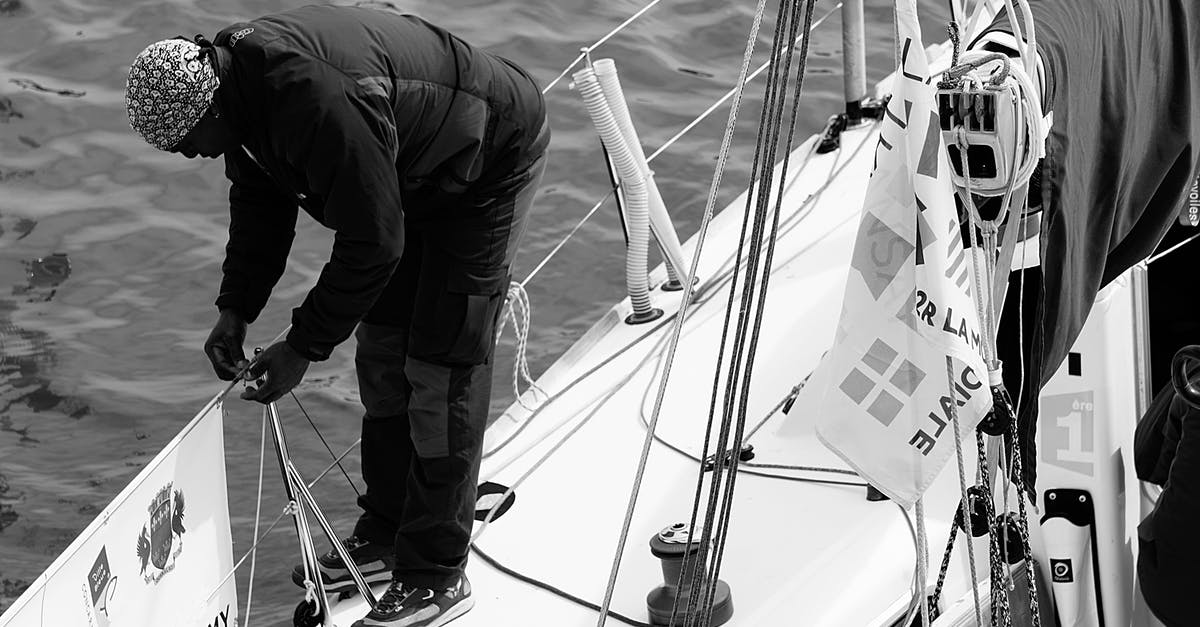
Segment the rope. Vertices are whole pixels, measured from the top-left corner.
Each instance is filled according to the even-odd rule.
[[[964,529],[970,530],[964,535],[967,547],[973,598],[977,624],[983,626],[981,605],[978,593],[978,579],[973,540],[973,527],[970,516],[970,495],[966,487],[961,430],[958,418],[957,402],[954,398],[953,358],[947,354],[946,359],[948,385],[952,399],[949,404],[954,432],[956,455],[958,462],[959,481],[962,494],[960,505]],[[952,533],[946,556],[942,559],[945,564],[949,559],[949,553],[953,545],[953,526]]]
[[[1188,237],[1187,239],[1186,239],[1172,246],[1163,252],[1154,254],[1145,261],[1147,265],[1155,262],[1159,259],[1177,250],[1187,244],[1200,237],[1200,233]]]
[[[747,77],[746,70],[752,49],[751,45],[744,59],[743,70],[736,87],[728,92],[717,102],[666,142],[646,159],[650,162],[675,143],[685,134],[691,130],[732,96],[736,96],[729,117],[729,124],[718,156],[719,166],[713,182],[705,212],[705,219],[702,223],[692,270],[694,272],[698,263],[699,256],[704,240],[704,234],[712,214],[716,196],[716,191],[719,187],[721,175],[728,157],[732,129],[737,113],[745,83],[757,77],[770,63],[765,63]],[[552,88],[577,65],[588,57],[590,51],[601,45],[641,16],[662,0],[654,0],[589,47],[584,49],[577,58],[543,89],[543,95]],[[599,208],[611,193],[597,203],[554,249],[542,260],[526,278],[517,285],[523,287],[531,280]],[[252,572],[258,545],[278,524],[288,513],[296,513],[294,501],[272,523],[256,540],[249,550],[239,560],[222,580],[221,585],[229,579],[249,556],[252,560]],[[341,454],[334,457],[334,461],[321,472],[308,486],[312,487],[322,479],[333,467],[338,467],[357,493],[357,488],[340,463],[362,440],[358,439]],[[236,385],[257,359],[253,358],[247,366],[240,372],[239,376],[211,400],[206,410],[226,396]],[[837,469],[820,469],[801,466],[763,465],[749,465],[767,468],[779,468],[805,470],[822,470],[832,472],[850,472]],[[789,480],[794,480],[818,483],[839,483],[752,472],[751,474]],[[840,2],[810,25],[808,32],[811,32],[841,6]],[[537,388],[529,374],[527,362],[520,366],[521,374],[532,387]],[[279,342],[290,329],[290,324],[274,338],[271,343]],[[320,437],[321,433],[301,404],[301,409]],[[684,306],[680,309],[682,315],[691,296],[684,298]],[[333,456],[333,452],[326,441],[321,437],[327,451]],[[528,318],[527,295],[525,297],[526,308],[524,314],[526,325]],[[207,597],[211,598],[219,590],[219,586]],[[761,21],[761,4],[756,20]],[[261,492],[256,507],[261,507]],[[259,516],[256,512],[256,536]],[[246,615],[249,616],[249,595]],[[546,398],[547,403],[558,396]],[[801,36],[794,40],[808,39]],[[495,453],[499,446],[488,453]],[[518,322],[514,316],[514,325]],[[525,338],[526,343],[528,335],[526,331]],[[512,304],[505,305],[511,309]],[[863,485],[846,483],[846,485]]]
[[[601,611],[600,606],[565,591],[550,584],[519,572],[504,565],[479,548],[476,544],[472,543],[470,547],[484,562],[503,573],[523,582],[595,611]],[[609,610],[608,616],[635,627],[654,627],[653,625],[636,620],[615,611]]]
[[[961,52],[960,27],[956,17],[952,19],[947,28],[949,38],[952,43],[952,55],[951,68],[958,65]],[[953,0],[951,0],[952,4],[953,11]]]
[[[525,409],[533,411],[534,407],[526,404],[519,385],[523,379],[530,391],[541,394],[543,398],[549,398],[548,394],[538,386],[529,371],[527,353],[527,349],[531,316],[531,307],[528,295],[521,283],[511,282],[509,288],[499,326],[495,335],[495,342],[498,342],[510,319],[514,330],[516,347],[514,356],[512,381],[514,398]]]
[[[252,538],[257,538],[259,534],[260,518],[261,510],[265,460],[266,422],[265,414],[261,423],[260,450],[260,459],[255,514],[254,530],[252,534]],[[257,541],[250,551],[251,559],[247,593],[246,607],[243,617],[244,624],[249,625],[249,620],[252,603],[254,584],[254,576],[256,565]]]
[[[733,96],[737,89],[736,87],[727,92],[699,116],[668,140],[646,159],[652,160],[663,152],[702,121],[723,103]],[[813,32],[828,18],[843,6],[843,2],[838,2],[826,12],[814,21],[811,27],[807,32],[802,34],[784,50],[788,50],[802,39]],[[747,82],[754,80],[770,65],[769,61],[763,63],[746,77]]]
[[[718,155],[718,159],[699,231],[696,237],[696,246],[688,276],[695,277],[720,186],[720,181],[727,162],[747,74],[765,7],[765,0],[759,0],[743,59],[742,67],[739,74],[738,85]],[[610,606],[622,555],[629,531],[638,490],[644,473],[651,440],[649,436],[643,441],[643,450],[617,550],[614,558],[601,609],[598,627],[603,627]],[[669,345],[667,367],[663,375],[651,420],[650,435],[654,432],[670,372],[670,368],[694,290],[685,289]]]
[[[243,564],[246,559],[250,557],[260,543],[278,524],[287,515],[291,513],[290,506],[295,503],[290,503],[285,505],[281,512],[268,528],[259,536],[249,549],[234,565],[226,575],[220,580],[203,600],[202,605],[206,603],[214,597],[220,590],[226,581],[235,574],[236,570]]]
[[[1026,565],[1027,585],[1029,593],[1029,605],[1033,619],[1032,627],[1041,627],[1040,605],[1036,580],[1038,569],[1033,557],[1031,544],[1029,538],[1029,528],[1025,500],[1024,480],[1022,474],[1022,455],[1017,436],[1016,420],[1010,421],[1009,434],[1013,444],[1012,458],[1013,472],[1018,489],[1018,528]]]
[[[530,417],[506,440],[484,453],[485,459],[512,443],[533,421],[539,413],[579,384],[667,324],[671,318],[665,317],[652,327],[613,354],[568,383],[536,409]],[[748,470],[741,470],[751,475],[781,480],[815,484],[860,487],[867,487],[864,483],[805,478]],[[693,302],[700,304],[707,302],[715,292],[715,287],[727,278],[731,271],[727,269],[718,272],[706,286],[702,286],[693,296]],[[804,216],[803,208],[813,202],[819,195],[847,167],[849,161],[831,169],[827,179],[817,190],[802,201],[801,208],[791,219],[798,219]],[[655,435],[655,440],[677,453],[701,463],[705,460]],[[849,471],[801,466],[779,467],[790,470],[805,470],[854,474]],[[526,447],[524,451],[516,455],[514,459],[538,446],[553,434],[551,430]],[[477,540],[494,515],[490,510],[488,516],[473,538]],[[856,155],[868,143],[865,139],[856,146],[850,156]],[[504,470],[511,462],[494,469],[492,476]],[[514,489],[515,485],[498,500],[501,504]],[[643,424],[648,426],[644,407],[642,411]],[[654,353],[661,344],[657,344],[649,350]],[[556,446],[545,457],[551,455],[560,447]],[[566,436],[564,440],[573,436],[574,431]],[[764,463],[763,467],[775,467]],[[652,378],[658,378],[656,373]]]
[[[729,99],[740,92],[743,84],[758,77],[770,64],[769,60],[749,74],[733,88],[728,91],[717,101],[665,142],[647,158],[647,162],[652,162],[685,135],[692,130]],[[526,287],[531,281],[598,210],[615,193],[611,189],[605,196],[595,203],[585,215],[534,268],[519,284]],[[814,22],[809,32],[812,32],[841,7],[843,3],[839,2]],[[574,68],[577,63],[585,57],[581,54],[579,58],[563,72],[562,76]]]
[[[954,519],[957,515],[962,515],[963,510],[956,507],[957,513],[951,517],[952,522],[948,539],[943,555],[942,561],[940,565],[939,572],[934,591],[930,598],[929,603],[930,607],[937,607],[944,587],[944,583],[947,576],[954,545],[958,532],[958,526]],[[970,540],[969,533],[966,537],[968,543]],[[977,624],[979,617],[977,614]]]
[[[791,388],[788,394],[784,395],[776,405],[766,413],[746,435],[743,440],[744,444],[748,443],[761,428],[782,409],[795,399],[811,376],[811,371],[801,382]],[[762,463],[743,461],[741,465],[752,468],[786,470],[806,472],[819,472],[850,475],[858,477],[856,472],[847,469],[801,465]],[[702,459],[674,444],[655,434],[655,440],[672,450],[703,464],[708,464],[707,459]],[[641,403],[640,417],[643,427],[648,427],[647,409],[645,405],[649,395],[648,387]],[[658,378],[663,359],[660,356],[654,372],[651,376],[652,380]],[[866,484],[857,483],[853,484],[866,488]],[[777,475],[769,475],[774,477],[791,478]],[[803,481],[807,479],[794,478]],[[821,480],[812,480],[817,482]]]
[[[809,39],[805,37],[800,51],[788,131],[780,173],[780,181],[773,213],[771,230],[767,242],[762,277],[759,282],[755,315],[750,333],[741,390],[737,429],[734,436],[734,450],[741,450],[752,376],[771,275],[770,271],[773,259],[791,151],[797,125],[798,112],[805,76]],[[731,464],[722,519],[718,531],[717,545],[715,551],[716,560],[709,583],[706,621],[713,611],[712,598],[722,565],[732,508],[732,501],[740,458],[734,455]],[[773,176],[767,176],[762,183],[762,211],[754,253],[761,246],[762,228],[769,202],[767,198]],[[805,6],[804,27],[805,32],[811,27],[815,0],[808,0]],[[783,72],[783,85],[786,90],[792,55],[790,49]],[[774,164],[777,143],[771,134],[770,155],[768,164]],[[782,92],[779,97],[777,128],[781,122],[785,98]],[[754,286],[754,271],[747,269],[747,287]],[[789,40],[794,40],[798,24],[793,19]],[[742,294],[752,296],[750,289]],[[754,261],[757,266],[757,254]],[[773,175],[774,169],[768,171]]]
[[[331,463],[308,484],[310,488],[323,478],[329,471],[338,466],[340,461],[346,457],[353,449],[361,443],[361,437],[353,442],[349,447],[334,459],[332,463]]]
[[[928,541],[925,525],[925,518],[923,498],[918,498],[915,504],[915,510],[917,533],[917,544],[918,548],[917,559],[917,593],[920,599],[924,600],[927,579],[928,557],[927,545]],[[927,627],[931,625],[929,603],[921,602],[920,606],[921,610],[922,624]]]
[[[334,459],[334,463],[339,469],[357,496],[363,496],[345,469],[341,464],[341,457],[336,456],[325,438],[311,417],[305,409],[293,390],[290,394],[297,404],[300,410],[311,426],[330,456]]]
[[[287,515],[295,515],[298,504],[294,501],[289,501],[282,509],[280,513],[261,535],[258,536],[252,545],[234,565],[226,575],[221,579],[204,599],[203,603],[206,603],[219,592],[224,583],[232,576],[236,573],[237,569],[244,563],[246,559],[251,558],[259,545],[275,528]],[[315,485],[315,481],[308,484],[310,488]]]
[[[915,617],[920,611],[919,603],[922,595],[918,591],[919,564],[914,559],[914,567],[912,581],[912,586],[913,598],[910,602],[903,623],[893,623],[907,627],[912,626]],[[897,503],[893,502],[900,511],[910,533],[914,548],[914,555],[920,552],[920,544],[915,527],[907,510]]]
[[[739,274],[740,265],[745,245],[747,227],[751,221],[752,195],[748,193],[730,279],[729,298],[722,325],[723,330],[717,356],[712,394],[702,450],[703,459],[708,459],[712,438],[712,432],[722,371]],[[779,45],[786,22],[786,4],[781,0],[769,61],[770,70],[766,80],[764,104],[760,113],[759,134],[750,172],[751,188],[758,179],[763,149],[761,138],[769,132],[776,83],[778,79],[780,51]],[[711,541],[712,522],[717,510],[718,489],[724,468],[724,456],[718,456],[714,463],[700,544],[705,549],[692,560],[685,556],[678,587],[683,588],[683,578],[690,573],[688,589],[695,591],[700,581],[700,564],[705,561],[707,573],[707,551]],[[723,406],[722,422],[715,449],[722,451],[728,450],[729,418],[728,396]],[[694,532],[699,514],[699,506],[704,484],[704,473],[698,474],[693,506],[688,528]],[[709,592],[705,588],[700,594],[692,593],[685,611],[688,625],[692,622],[697,601],[702,597],[707,601]],[[748,54],[757,36],[757,21],[748,42]],[[675,620],[679,607],[678,597],[672,609],[671,624]],[[764,5],[760,0],[759,15],[764,11]],[[736,371],[731,364],[730,373]]]
[[[1004,627],[1012,627],[1011,612],[1008,595],[1009,584],[1007,578],[1011,573],[1001,555],[999,535],[990,479],[979,485],[984,494],[983,499],[988,526],[990,574],[991,623],[994,627],[999,622]],[[980,467],[986,467],[988,458],[984,441],[984,434],[977,432],[977,444]]]
[[[661,0],[653,0],[646,5],[615,28],[602,37],[590,46],[581,48],[580,54],[557,76],[542,90],[543,95],[547,93],[573,69],[582,61],[588,58],[591,51],[603,44],[609,39],[639,18],[650,9],[661,2]]]
[[[488,514],[472,535],[472,542],[476,541],[483,533],[491,522],[498,511],[498,505],[507,501],[511,494],[541,467],[552,456],[599,413],[599,411],[611,397],[625,385],[637,372],[633,370],[608,390],[607,396],[594,403],[592,409],[579,421],[537,461],[511,484],[496,502],[497,506],[489,510]]]

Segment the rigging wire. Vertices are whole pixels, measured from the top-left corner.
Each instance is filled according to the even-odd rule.
[[[528,427],[539,412],[545,409],[579,384],[651,335],[657,332],[670,321],[669,317],[659,321],[650,329],[619,350],[568,383],[536,409],[508,438],[485,453],[485,458],[499,451],[512,442]],[[804,207],[815,201],[849,165],[850,159],[831,169],[825,181],[811,194],[802,201],[800,207],[790,220],[805,216]],[[805,483],[866,487],[865,483],[844,482],[753,471],[744,471],[756,476]],[[693,302],[700,304],[708,302],[732,270],[727,269],[720,272],[711,280],[697,291]],[[703,464],[703,459],[663,439],[656,436],[656,441],[676,452]],[[787,466],[779,465],[779,469],[798,471],[815,471],[854,474],[850,471],[799,466]],[[514,460],[540,444],[552,435],[556,427],[528,445],[524,451],[515,455]],[[868,143],[866,134],[851,153],[851,158],[857,155]],[[503,503],[517,486],[513,485],[497,502]],[[653,353],[658,352],[662,339],[647,351]],[[490,511],[483,524],[489,524],[494,514]],[[507,463],[494,470],[493,475],[507,467]],[[643,424],[646,424],[645,407],[641,411]],[[763,468],[771,468],[775,466],[763,464]],[[568,439],[573,436],[573,432],[563,438]],[[474,535],[477,540],[482,531]],[[657,371],[651,378],[657,378]]]
[[[289,391],[290,394],[320,440],[324,447],[351,487],[358,497],[362,496],[355,483],[351,478],[341,463],[341,458],[336,455],[319,429],[309,414],[305,409],[294,391]]]
[[[756,316],[753,322],[743,378],[737,430],[734,445],[735,450],[741,449],[752,376],[771,275],[771,270],[783,201],[784,184],[797,126],[799,104],[805,78],[809,41],[806,37],[800,51],[787,140],[783,147],[783,162],[773,216],[773,222],[762,265],[763,273],[759,287]],[[713,587],[720,573],[732,510],[732,500],[740,458],[734,456],[728,483],[728,503],[716,550],[716,561],[710,583]],[[804,25],[805,32],[811,26],[815,4],[815,0],[808,0],[805,10]],[[792,55],[789,49],[788,61],[784,69],[784,85],[786,88],[788,72]],[[774,157],[777,143],[773,137],[770,163],[774,163]],[[764,196],[770,191],[770,181],[763,184]],[[707,612],[711,616],[712,606],[710,601]],[[796,29],[794,21],[792,31],[793,37]],[[769,200],[764,199],[764,210]],[[715,589],[711,588],[710,600]],[[783,99],[781,94],[780,114]],[[747,280],[752,280],[748,271]]]
[[[361,437],[359,437],[342,453],[334,458],[333,462],[331,463],[309,483],[310,488],[318,482],[329,472],[335,467],[337,467],[341,461],[361,443]]]
[[[765,9],[765,0],[759,0],[757,5],[738,80],[738,92],[734,97],[718,156],[718,161],[714,174],[699,231],[688,277],[696,276],[703,247],[712,218],[721,179],[727,162],[748,70]],[[602,605],[598,626],[603,627],[612,598],[624,548],[632,521],[632,516],[652,441],[649,436],[644,439],[642,453],[622,528],[621,536],[614,558]],[[670,369],[694,291],[690,288],[685,290],[675,322],[668,351],[667,366],[663,374],[651,419],[651,435],[658,418],[670,373]]]
[[[265,460],[266,427],[267,423],[265,413],[261,425],[259,475],[258,479],[254,529],[251,537],[257,538],[259,533],[262,498],[262,494]],[[247,600],[243,617],[244,624],[248,625],[252,603],[257,550],[252,547],[250,569],[248,577]]]
[[[722,365],[725,359],[728,335],[746,237],[747,227],[750,223],[753,194],[747,194],[733,270],[730,281],[729,296],[722,325],[723,331],[718,349],[711,397],[701,457],[708,460],[710,447],[723,452],[728,450],[728,423],[723,419],[715,447],[712,442],[712,433],[717,403],[717,391],[720,387]],[[760,135],[752,160],[749,190],[758,180],[761,165],[763,128],[769,128],[768,121],[773,101],[774,85],[778,78],[780,50],[778,45],[786,24],[785,3],[781,0],[769,61],[770,70],[766,80],[764,104],[761,110],[759,123]],[[696,593],[696,587],[700,580],[699,565],[701,561],[707,562],[707,553],[711,540],[711,526],[704,523],[700,543],[702,553],[697,553],[693,560],[691,554],[686,554],[679,576],[678,587],[683,590],[684,577],[688,578],[689,601],[685,613],[685,625],[691,622],[697,602],[701,596],[707,598],[706,592]],[[724,454],[715,454],[704,521],[711,521],[716,506],[717,490],[724,466]],[[704,472],[699,472],[697,478],[692,510],[687,528],[694,537],[704,483]],[[674,623],[679,611],[680,598],[676,597],[669,622]],[[757,39],[757,30],[750,39]],[[747,259],[747,273],[751,272]]]
[[[290,502],[283,507],[281,512],[267,528],[260,534],[256,535],[254,542],[215,586],[205,598],[202,603],[206,603],[216,595],[227,580],[233,576],[245,561],[253,556],[260,543],[269,535],[284,518],[292,513],[293,502]],[[307,487],[311,489],[336,465],[331,463],[321,474],[311,481],[307,482]],[[357,441],[340,456],[337,461],[346,456],[359,443]],[[260,476],[259,502],[261,503],[261,489],[262,481]]]
[[[652,160],[661,154],[732,96],[736,96],[730,116],[730,126],[736,118],[736,111],[740,101],[741,92],[746,82],[753,79],[765,69],[768,64],[763,65],[747,78],[746,71],[750,57],[748,51],[743,64],[742,77],[735,88],[726,93],[717,103],[710,107],[691,123],[664,143],[658,150],[647,158]],[[340,455],[335,455],[314,421],[293,392],[292,396],[321,441],[327,451],[333,459],[333,463],[328,466],[312,481],[308,484],[310,488],[317,483],[334,467],[338,468],[356,493],[360,492],[340,462],[362,441],[360,437]],[[258,545],[278,524],[288,513],[287,507],[260,536],[257,532],[260,515],[262,482],[261,476],[258,487],[259,493],[256,504],[255,541],[247,552],[243,555],[222,580],[220,586],[231,577],[249,556],[251,560],[251,573],[253,573]],[[653,0],[640,10],[588,48],[584,48],[580,55],[565,69],[543,89],[543,94],[550,90],[580,62],[587,58],[590,52],[640,17],[651,8],[662,0]],[[596,211],[608,197],[606,196],[593,207],[588,213],[527,277],[518,285],[523,286],[529,282]],[[257,355],[237,374],[239,375],[214,397],[201,413],[208,410],[223,399],[243,378],[257,360]],[[766,473],[751,473],[768,477],[817,483],[838,483]],[[715,191],[719,186],[720,172],[714,179],[706,214],[706,218],[711,218],[713,204],[715,200]],[[811,32],[841,6],[840,2],[813,24],[807,32]],[[703,236],[707,223],[702,225],[693,267],[694,273],[703,241]],[[723,142],[720,159],[722,168],[728,154],[728,142],[731,128]],[[290,329],[290,324],[274,338],[271,343],[279,342]],[[247,600],[246,616],[249,616],[252,591]],[[683,314],[686,309],[687,297],[679,313]],[[804,40],[807,46],[807,38],[802,35],[795,40]],[[508,571],[515,576],[526,580],[514,571]],[[499,569],[506,570],[500,564],[494,563]],[[623,618],[614,612],[613,617]],[[596,609],[593,604],[583,603]],[[630,624],[642,625],[635,621]],[[265,430],[263,444],[265,448]],[[215,589],[208,598],[215,594]],[[472,546],[481,554],[477,547]],[[555,398],[551,397],[546,403]]]
[[[795,35],[798,25],[787,2],[781,2],[772,51],[772,71],[768,77],[767,96],[762,115],[761,128],[750,179],[759,183],[758,203],[755,209],[751,236],[752,246],[746,254],[747,269],[722,412],[722,423],[715,450],[729,451],[728,442],[734,408],[734,392],[742,366],[744,340],[747,332],[747,315],[754,297],[773,172],[769,166],[762,178],[758,177],[759,166],[773,163],[782,116],[783,102],[792,55],[788,55],[784,71],[783,90],[772,87],[778,82],[778,62],[785,23],[789,23],[790,41]],[[710,562],[707,550],[712,539],[713,521],[717,514],[717,494],[727,457],[719,453],[714,456],[713,471],[700,543],[701,551],[694,561],[686,559],[680,574],[680,588],[690,569],[690,590],[694,590],[701,560],[712,565],[705,570],[713,575],[704,578],[703,604],[700,616],[693,613],[697,594],[691,593],[685,617],[690,624],[695,617],[707,622],[711,618],[715,580],[719,570],[739,456],[729,455],[730,470],[720,505],[721,511],[714,561]],[[720,387],[720,375],[737,281],[732,281],[718,358],[717,374],[705,437],[704,452],[706,460],[711,440],[717,391]],[[748,392],[749,375],[743,382],[734,450],[739,450],[745,426],[745,396]],[[689,527],[694,532],[703,484],[702,472],[698,480]],[[738,259],[744,250],[747,225],[750,221],[751,203],[748,195],[738,249]],[[800,75],[794,107],[798,106],[799,88],[803,78],[803,60],[807,52],[807,37],[802,54]],[[760,295],[756,331],[759,326],[766,292],[764,283]],[[806,27],[812,23],[812,5],[810,1],[805,16]],[[671,616],[672,623],[679,612],[679,603],[677,598]],[[777,232],[779,216],[778,204],[772,229]],[[757,332],[751,340],[751,352],[757,340]],[[791,133],[785,155],[790,156]],[[769,275],[769,254],[764,273]],[[752,356],[747,362],[747,376],[750,370]],[[764,148],[763,137],[771,138]],[[780,176],[786,176],[786,162]],[[775,243],[772,239],[768,245],[770,251]],[[780,199],[784,183],[780,182]]]
[[[709,187],[708,200],[704,206],[704,214],[700,229],[696,236],[696,251],[692,253],[691,268],[685,276],[696,276],[701,254],[708,232],[708,227],[713,218],[713,211],[730,149],[745,86],[745,78],[748,73],[758,31],[766,4],[766,0],[758,0],[754,18],[738,78],[738,92],[734,97],[718,156],[712,183]],[[637,492],[646,468],[646,462],[649,457],[650,437],[642,442],[642,458],[637,467],[637,474],[622,528],[622,532],[603,600],[598,627],[603,627],[617,584],[617,577],[637,498]],[[692,289],[685,289],[671,336],[671,344],[667,351],[667,367],[664,371],[650,422],[652,435],[661,409],[667,381],[671,374],[671,363],[677,348],[693,293]]]
[[[535,409],[515,431],[499,444],[484,453],[485,460],[507,446],[529,427],[539,413],[576,386],[626,352],[673,320],[676,313],[669,313],[649,330],[631,341],[616,353],[608,357],[571,381]],[[826,189],[843,173],[850,163],[850,158],[831,168],[825,180],[814,191],[801,201],[800,206],[789,220],[797,222],[807,215],[804,210],[815,202]],[[699,305],[709,302],[724,281],[729,280],[735,260],[731,258],[717,272],[710,280],[698,288],[693,298],[693,303]],[[870,135],[866,134],[850,153],[851,159],[859,154],[863,148],[867,146]],[[541,443],[552,434],[553,429],[526,447],[526,452]],[[656,352],[661,345],[661,339],[649,352]],[[644,424],[646,424],[644,403],[641,412]],[[658,377],[657,367],[652,379]],[[493,473],[503,471],[503,465]],[[658,362],[663,362],[661,353]]]
[[[1194,240],[1200,237],[1200,232],[1187,238],[1177,243],[1164,251],[1154,254],[1146,259],[1144,263],[1148,265],[1192,242]]]
[[[588,58],[591,51],[603,44],[609,39],[639,18],[650,9],[661,2],[661,0],[653,0],[646,5],[615,28],[591,45],[586,47],[581,48],[581,52],[560,74],[544,87],[542,91],[543,95],[547,93],[569,73],[573,69],[582,61]]]
[[[603,206],[604,202],[613,196],[614,190],[610,190],[606,195],[594,204],[590,210],[584,216],[533,269],[519,284],[525,287],[533,279],[593,215]],[[647,162],[652,162],[721,106],[738,92],[740,86],[736,86],[728,91],[712,105],[689,123],[647,157]],[[809,32],[811,33],[842,6],[842,2],[838,2],[833,7],[814,22]],[[769,61],[762,64],[747,76],[746,82],[755,79],[770,65]],[[566,71],[573,69],[573,64]]]
[[[740,99],[740,92],[746,82],[754,78],[766,68],[768,64],[765,64],[757,69],[748,79],[744,79],[739,82],[738,86],[725,95],[719,102],[708,109],[698,118],[666,142],[654,153],[648,158],[652,160],[659,155],[699,123],[699,121],[706,117],[733,94],[736,94]],[[353,449],[362,439],[357,440],[344,452],[340,455],[335,456],[327,441],[323,437],[310,416],[304,409],[298,398],[296,398],[296,402],[320,438],[326,449],[333,458],[333,462],[308,485],[311,487],[321,480],[332,468],[338,467],[356,492],[358,491],[356,486],[340,463],[343,458],[350,453]],[[588,52],[606,41],[618,32],[627,26],[643,14],[652,7],[662,0],[654,0],[628,19],[615,29],[603,37],[589,48],[584,49],[583,53],[542,91],[544,93],[553,87],[564,76],[581,61],[586,58]],[[251,557],[252,561],[252,571],[254,563],[254,554],[260,541],[266,537],[282,519],[288,513],[285,511],[279,515],[261,536],[258,536],[251,548],[238,562],[231,570],[230,574],[225,577],[224,582],[243,563],[247,556]],[[562,246],[595,212],[605,199],[602,199],[587,215],[547,257],[532,273],[520,284],[523,285],[529,281]],[[773,475],[769,473],[750,473],[770,477],[789,480],[809,481],[816,483],[836,483],[779,475]],[[818,26],[841,5],[840,1],[836,6],[811,25],[810,32]],[[228,394],[239,380],[235,380],[213,400],[218,401]],[[287,332],[290,328],[290,326],[282,331],[271,343],[279,341]],[[254,362],[253,359],[239,375],[246,373]],[[789,468],[781,465],[762,465],[762,467],[770,467]],[[261,480],[259,487],[260,491],[258,506],[261,505]],[[258,516],[256,513],[256,528],[255,533],[257,537],[257,530]],[[736,114],[731,112],[731,121],[735,118]],[[248,597],[247,612],[247,617],[249,613],[249,599]],[[714,180],[714,190],[717,186],[717,182]],[[804,467],[792,467],[790,468],[804,469]],[[805,39],[802,35],[796,40]],[[613,613],[614,617],[621,617],[615,613]],[[723,152],[728,149],[723,145]],[[866,485],[864,484],[846,484],[849,485]],[[635,621],[631,624],[642,624]],[[697,250],[697,259],[699,252],[699,247]],[[737,105],[737,101],[735,100],[735,109]],[[516,575],[520,578],[514,571],[512,574]],[[237,378],[241,380],[241,375]],[[708,210],[711,211],[711,205]]]
[[[523,574],[503,564],[485,552],[472,542],[470,546],[471,550],[486,563],[501,572],[511,577],[594,611],[600,612],[602,608],[598,605],[531,576]],[[608,610],[607,615],[635,627],[654,627],[653,625],[639,621],[612,610]]]

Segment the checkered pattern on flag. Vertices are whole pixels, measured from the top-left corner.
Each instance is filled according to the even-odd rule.
[[[955,208],[945,149],[939,131],[932,84],[913,0],[898,0],[897,7],[901,61],[876,150],[876,168],[869,183],[856,240],[835,343],[809,381],[810,388],[800,400],[817,420],[817,437],[878,489],[905,507],[915,502],[955,453],[951,413],[954,404],[965,440],[992,404],[984,364],[979,352],[980,326],[972,299],[971,256],[965,251]]]

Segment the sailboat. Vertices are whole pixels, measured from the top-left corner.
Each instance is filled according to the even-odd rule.
[[[847,111],[834,116],[821,134],[769,151],[788,133],[782,112],[774,121],[757,182],[721,212],[710,204],[702,230],[681,244],[655,194],[647,162],[620,97],[603,91],[617,70],[588,51],[579,57],[574,83],[588,102],[619,186],[629,247],[629,297],[615,304],[520,395],[488,431],[469,575],[476,592],[475,607],[454,625],[868,625],[982,625],[1003,602],[1017,624],[1154,625],[1134,582],[1135,525],[1153,503],[1154,489],[1140,490],[1131,465],[1134,426],[1150,401],[1148,264],[1138,265],[1103,290],[1064,367],[1042,391],[1038,457],[1037,503],[1028,503],[1029,555],[1006,549],[1002,565],[970,513],[962,515],[963,476],[947,466],[921,493],[921,513],[890,499],[817,438],[818,416],[802,410],[804,390],[834,342],[888,103],[866,94],[862,56],[862,1],[841,3],[847,54]],[[230,532],[221,420],[224,389],[165,447],[3,615],[0,627],[47,625],[234,625],[255,622],[239,608],[235,579],[250,553],[235,560]],[[314,556],[311,536],[329,528],[307,490],[312,481],[289,465],[280,416],[269,409],[288,497],[303,556]],[[296,625],[346,625],[361,618],[378,590],[328,598],[315,586],[297,593]],[[789,85],[786,67],[817,21],[793,2],[790,33],[777,34],[770,72],[777,90]],[[930,77],[951,65],[952,44],[929,47]],[[1023,495],[1011,486],[998,488],[992,504],[1014,513]],[[1000,2],[980,2],[965,34],[989,22]],[[762,315],[731,338],[737,303]],[[960,463],[973,474],[981,466],[973,435]],[[646,249],[657,242],[665,263],[646,272]],[[514,326],[521,330],[521,290],[513,290]],[[898,79],[896,74],[880,83],[875,95],[887,96]],[[744,62],[733,111],[751,73]]]

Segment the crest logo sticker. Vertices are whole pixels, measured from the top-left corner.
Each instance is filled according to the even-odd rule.
[[[156,583],[174,568],[176,558],[182,551],[182,536],[185,531],[183,524],[184,510],[184,497],[182,492],[177,490],[172,493],[172,483],[168,483],[157,494],[148,507],[149,521],[143,528],[136,545],[137,556],[140,560],[141,572],[146,583]],[[147,569],[151,564],[156,572],[147,573]]]

